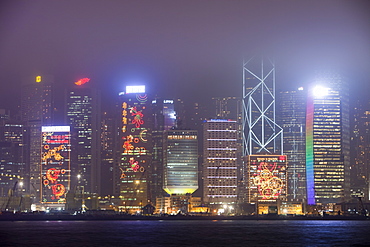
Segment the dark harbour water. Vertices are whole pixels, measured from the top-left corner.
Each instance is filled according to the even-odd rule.
[[[205,220],[172,220],[168,221],[30,221],[0,222],[0,246],[35,246],[46,247],[51,246],[55,247],[64,246],[358,246],[370,246],[370,221],[314,220],[293,221],[275,220],[221,220],[217,221]]]

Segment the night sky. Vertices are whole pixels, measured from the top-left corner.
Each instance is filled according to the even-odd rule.
[[[370,1],[348,0],[293,1],[287,0],[255,1],[175,0],[141,0],[129,1],[65,0],[61,1],[45,0],[0,0],[0,108],[12,108],[19,103],[21,81],[23,77],[40,74],[53,74],[60,89],[83,77],[87,77],[99,84],[105,98],[112,98],[128,84],[146,84],[152,94],[171,98],[180,97],[192,103],[216,96],[241,96],[242,74],[242,60],[256,54],[263,54],[274,58],[276,65],[276,82],[279,89],[292,89],[310,82],[316,69],[336,69],[346,76],[356,92],[366,95],[370,88]]]

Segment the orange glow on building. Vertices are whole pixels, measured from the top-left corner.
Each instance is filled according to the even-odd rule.
[[[84,84],[90,81],[90,79],[88,78],[83,78],[74,83],[77,85],[79,85],[79,86]]]

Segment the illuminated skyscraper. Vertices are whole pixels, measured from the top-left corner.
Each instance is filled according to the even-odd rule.
[[[89,78],[85,78],[75,82],[74,87],[67,92],[66,107],[66,119],[67,125],[71,126],[72,138],[72,173],[73,182],[77,182],[78,186],[83,186],[83,192],[87,194],[94,193],[100,193],[100,161],[101,163],[100,154],[100,96],[97,90],[89,84]],[[77,176],[80,178],[77,180]]]
[[[117,130],[116,132],[117,126],[117,120],[116,115],[111,112],[103,112],[102,116],[101,133],[101,142],[100,140],[101,148],[101,196],[114,195],[113,190],[114,187],[113,182],[113,174],[115,162],[114,161],[114,153],[116,149],[116,145],[121,142],[118,139]]]
[[[71,149],[70,140],[70,126],[42,126],[42,135],[40,136],[42,140],[41,145],[42,143],[41,150],[42,150],[40,158],[41,162],[40,166],[42,183],[40,192],[41,202],[45,208],[43,210],[47,207],[53,207],[54,204],[58,208],[66,203],[66,195],[70,188],[70,178],[71,174],[70,163],[70,153]]]
[[[114,184],[119,191],[119,195],[122,201],[125,210],[134,213],[141,210],[142,207],[146,205],[151,197],[148,188],[148,177],[150,177],[151,165],[151,150],[152,144],[151,140],[150,101],[145,91],[145,86],[127,86],[125,92],[120,93],[120,102],[119,106],[120,110],[120,143],[119,147],[120,151],[118,165],[115,170]]]
[[[164,170],[163,155],[163,147],[164,131],[172,129],[176,127],[176,113],[174,107],[174,100],[157,98],[152,101],[152,115],[153,121],[152,140],[153,144],[152,159],[152,168],[150,177],[149,182],[150,183],[151,199],[154,202],[157,197],[163,196],[166,194],[163,188],[163,174]]]
[[[302,201],[306,198],[305,161],[306,156],[305,155],[305,136],[306,127],[305,129],[306,119],[306,91],[302,88],[297,89],[299,90],[281,92],[279,95],[278,110],[279,125],[283,128],[284,134],[284,138],[283,142],[284,146],[284,153],[287,157],[289,161],[288,170],[288,201]]]
[[[219,208],[224,205],[228,204],[233,206],[235,208],[237,202],[238,190],[238,182],[240,179],[238,161],[238,128],[237,121],[228,119],[212,119],[210,120],[206,120],[203,125],[204,141],[204,148],[203,155],[204,159],[203,166],[203,175],[204,179],[203,186],[204,202],[209,204],[213,208]]]
[[[320,74],[316,79],[308,93],[306,127],[306,170],[307,192],[307,202],[312,205],[319,203],[337,203],[348,199],[349,195],[349,174],[350,165],[349,154],[349,104],[348,86],[340,75],[333,73],[326,74]]]
[[[24,125],[8,118],[4,110],[0,109],[0,179],[0,196],[8,197],[8,191],[16,186],[16,191],[28,191],[29,189],[25,179],[24,179],[27,175],[26,165],[27,161],[27,150],[28,146],[27,133]],[[4,205],[0,206],[1,210],[5,210]]]
[[[243,68],[243,146],[243,155],[245,158],[244,180],[245,198],[246,203],[255,203],[260,200],[272,202],[278,199],[285,199],[286,191],[286,176],[282,174],[286,173],[286,156],[283,160],[283,159],[275,158],[285,164],[285,165],[279,165],[271,159],[272,155],[283,155],[283,129],[276,123],[275,112],[275,70],[274,63],[270,60],[260,62],[257,59],[253,58],[244,63]],[[258,154],[258,159],[249,156]],[[263,158],[264,154],[268,162],[264,163]],[[278,181],[280,184],[269,184]],[[270,173],[263,176],[269,169]]]
[[[198,189],[198,144],[197,131],[191,130],[165,130],[164,145],[164,190],[169,194],[190,194]]]
[[[353,153],[351,156],[352,159],[351,164],[351,187],[354,191],[358,192],[360,191],[365,201],[368,201],[370,197],[370,144],[370,99],[366,102],[358,102],[354,112],[354,122],[353,141],[350,143],[353,143]]]
[[[274,63],[269,60],[257,65],[255,59],[252,59],[244,63],[243,72],[243,146],[244,156],[259,153],[275,153],[282,154],[283,150],[282,128],[276,124],[275,111],[275,70]]]
[[[41,126],[52,125],[54,106],[52,93],[54,80],[53,76],[37,76],[35,77],[25,79],[22,85],[21,108],[21,118],[25,125],[29,130],[29,138],[30,142],[29,155],[29,173],[30,192],[36,203],[40,201],[40,189],[41,185],[40,174],[41,140]]]

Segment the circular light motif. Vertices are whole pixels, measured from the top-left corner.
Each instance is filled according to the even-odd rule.
[[[264,199],[277,199],[277,198],[281,193],[283,186],[283,181],[275,175],[273,174],[277,172],[276,167],[276,163],[269,163],[261,162],[258,168],[258,172],[256,176],[254,178],[254,184],[257,185],[259,193],[263,200]]]
[[[142,130],[139,135],[141,140],[144,142],[147,142],[147,139],[144,138],[146,135],[147,130],[145,129],[146,130]]]
[[[148,99],[147,94],[141,95],[143,94],[136,94],[136,97],[138,101],[143,103],[147,101]]]

